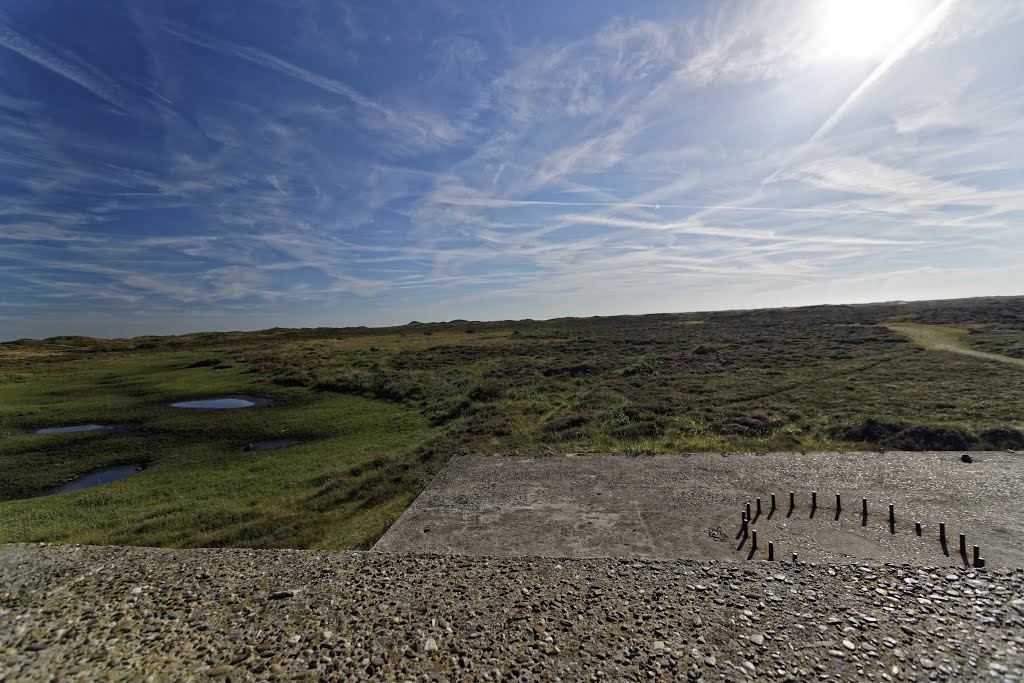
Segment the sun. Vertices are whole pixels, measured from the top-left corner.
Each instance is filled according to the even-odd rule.
[[[915,28],[928,12],[929,3],[918,0],[819,0],[814,5],[817,12],[817,40],[819,53],[825,57],[843,59],[863,60],[883,57]]]

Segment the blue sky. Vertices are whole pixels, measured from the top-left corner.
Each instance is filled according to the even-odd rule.
[[[413,320],[537,318],[1024,293],[1024,5],[1014,0],[832,0],[760,2],[540,2],[257,0],[5,1],[0,14],[0,338],[70,334],[110,336],[283,326],[398,324]]]

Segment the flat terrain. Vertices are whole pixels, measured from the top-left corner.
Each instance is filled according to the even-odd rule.
[[[1019,680],[1024,674],[1024,572],[895,566],[744,564],[641,560],[447,557],[330,551],[187,550],[15,545],[0,548],[0,678],[4,683],[45,680],[478,680],[728,680],[884,680]]]
[[[502,556],[683,558],[725,560],[767,559],[767,543],[773,541],[777,560],[788,560],[795,551],[801,560],[837,563],[905,563],[964,566],[957,535],[966,533],[968,546],[979,545],[989,567],[1024,567],[1024,511],[1019,502],[1024,475],[1024,454],[976,452],[971,464],[961,462],[959,453],[842,453],[701,454],[634,456],[611,455],[487,456],[455,456],[373,548],[380,551]],[[742,506],[762,498],[762,514],[750,527],[758,529],[759,547],[754,552],[750,537],[740,534]],[[945,522],[948,542],[944,549],[938,538],[938,523]],[[888,527],[888,504],[895,505],[896,525]],[[862,497],[869,500],[869,517],[862,518]],[[837,519],[835,504],[835,493],[842,495],[842,507]],[[923,536],[915,535],[914,521],[923,522]],[[818,508],[811,510],[811,491],[817,491]],[[770,511],[770,496],[777,494],[777,510]],[[795,507],[790,511],[788,492],[795,492]]]
[[[1011,361],[1024,361],[1024,297],[910,303],[518,321],[418,323],[388,328],[281,329],[125,339],[61,337],[0,343],[0,542],[50,542],[179,547],[370,548],[454,454],[756,452],[913,450],[1024,450],[1024,367]],[[40,497],[41,493],[99,469],[142,464],[140,473],[99,487]],[[269,402],[240,410],[186,410],[167,407],[174,402],[242,394]],[[115,426],[93,432],[34,434],[35,429],[90,424]],[[296,443],[269,451],[247,445],[280,440]],[[922,333],[956,343],[949,348],[924,340]]]

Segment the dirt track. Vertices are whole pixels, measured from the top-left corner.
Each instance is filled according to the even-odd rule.
[[[730,560],[767,559],[768,541],[774,544],[775,558],[789,560],[795,551],[803,561],[844,563],[901,562],[931,565],[965,566],[959,550],[959,533],[967,534],[968,561],[972,545],[979,545],[989,567],[1024,567],[1024,515],[1019,498],[1024,472],[1024,455],[992,452],[973,453],[974,463],[963,464],[958,453],[890,453],[689,454],[669,456],[586,455],[455,457],[373,548],[380,551],[505,556],[681,558]],[[743,504],[762,498],[762,513],[751,527],[758,529],[758,549],[752,552],[751,538],[740,533]],[[944,549],[938,538],[938,523],[945,522],[948,543]],[[887,505],[894,504],[896,525],[890,530]],[[861,515],[861,499],[870,500],[866,525]],[[836,493],[842,495],[842,509],[837,519],[834,502]],[[811,515],[811,490],[817,490],[818,506]],[[777,495],[777,510],[770,512],[770,494]],[[914,521],[923,522],[922,536],[915,535]],[[789,509],[789,491],[795,492],[795,508]]]

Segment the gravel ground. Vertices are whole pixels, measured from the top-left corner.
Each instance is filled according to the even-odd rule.
[[[399,554],[270,550],[208,550],[9,545],[0,547],[0,681],[77,680],[528,680],[858,680],[1021,680],[1024,676],[1024,570],[930,569],[907,565],[793,565],[785,563],[652,560],[466,557]]]

